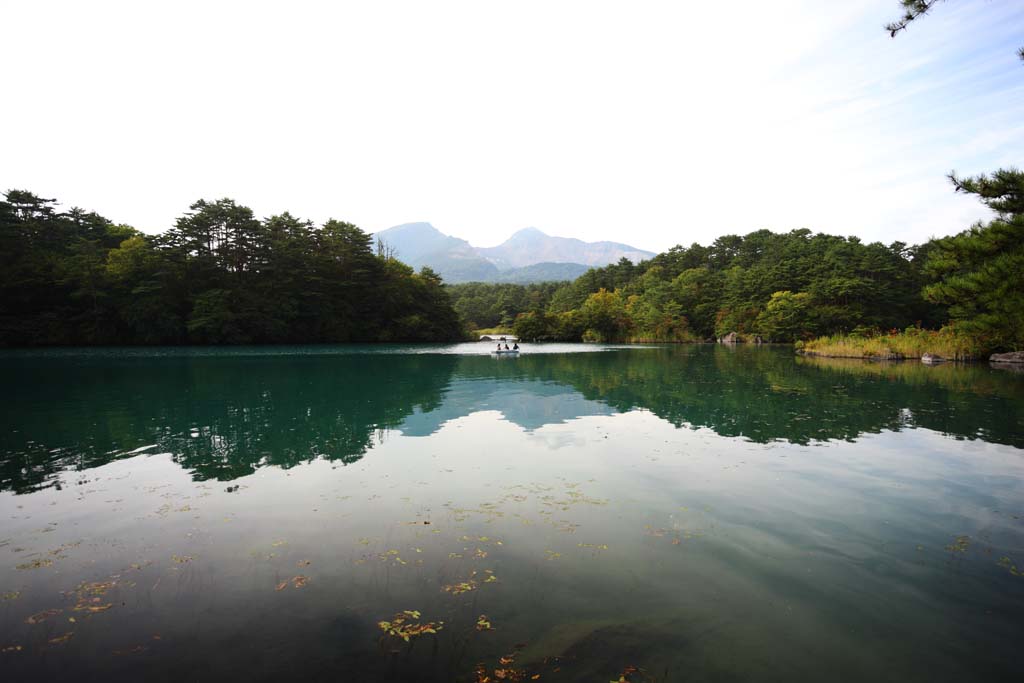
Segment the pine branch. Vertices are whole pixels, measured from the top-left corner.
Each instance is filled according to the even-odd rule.
[[[928,13],[939,0],[900,0],[905,9],[905,13],[900,19],[885,26],[885,29],[890,32],[890,36],[894,37],[901,31],[905,30],[911,22]]]

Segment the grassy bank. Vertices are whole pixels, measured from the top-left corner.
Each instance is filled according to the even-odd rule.
[[[796,346],[798,351],[808,355],[838,358],[857,358],[890,359],[919,358],[926,353],[951,360],[970,360],[984,357],[990,350],[985,340],[962,332],[950,325],[936,331],[910,327],[901,332],[893,332],[871,336],[851,335],[835,335],[822,337],[806,342],[798,342]]]

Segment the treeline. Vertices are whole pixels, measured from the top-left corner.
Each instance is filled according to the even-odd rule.
[[[462,337],[460,322],[438,275],[426,267],[417,273],[407,265],[374,252],[370,236],[352,224],[332,219],[318,227],[287,212],[259,220],[252,210],[229,199],[196,202],[167,232],[151,236],[81,209],[59,212],[54,201],[23,191],[10,191],[0,205],[0,345],[205,344],[317,343],[371,341],[447,341]]]
[[[10,191],[0,206],[0,345],[113,344],[204,344],[452,341],[464,337],[464,328],[509,327],[523,339],[579,341],[703,341],[735,332],[742,338],[789,342],[839,335],[838,343],[859,348],[861,338],[911,327],[943,329],[945,335],[973,353],[1024,348],[1024,173],[1011,168],[975,178],[951,178],[958,191],[976,194],[997,216],[956,235],[912,247],[900,242],[885,245],[802,230],[779,234],[764,230],[720,237],[710,245],[678,246],[636,265],[628,260],[590,270],[572,282],[525,285],[474,283],[446,286],[429,267],[418,271],[373,249],[371,237],[350,223],[330,220],[319,227],[286,213],[258,220],[249,209],[228,199],[196,202],[166,233],[151,236],[79,208],[60,213],[53,202],[22,191]]]
[[[888,245],[801,230],[780,234],[766,230],[720,237],[710,245],[678,246],[636,265],[623,258],[619,263],[591,270],[573,282],[513,292],[510,285],[467,285],[456,295],[456,307],[471,306],[461,298],[471,296],[473,309],[499,311],[501,320],[523,339],[580,341],[704,341],[735,332],[742,338],[790,342],[837,334],[858,338],[906,328],[945,329],[976,351],[1024,348],[1024,173],[1011,169],[964,180],[951,176],[957,190],[976,195],[997,214],[992,222],[976,225],[958,235],[911,246],[898,241]]]
[[[783,342],[836,330],[887,329],[911,324],[936,325],[945,321],[945,308],[926,302],[919,293],[927,281],[921,266],[929,246],[911,248],[899,241],[888,246],[801,230],[780,234],[762,230],[743,236],[723,235],[710,245],[678,246],[636,265],[625,259],[603,268],[593,269],[571,283],[512,292],[510,285],[459,285],[464,290],[453,292],[456,307],[467,321],[478,322],[464,313],[470,291],[474,309],[501,311],[500,320],[525,339],[617,341],[700,341],[733,332]],[[521,300],[528,303],[517,308],[513,305]],[[490,315],[487,327],[499,316]]]
[[[552,295],[563,286],[564,282],[546,282],[525,285],[519,284],[472,282],[447,286],[455,309],[466,325],[471,329],[481,329],[512,326],[519,314],[531,311],[545,311],[549,305]]]

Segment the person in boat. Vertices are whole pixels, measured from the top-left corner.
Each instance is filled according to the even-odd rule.
[[[519,350],[518,344],[516,341],[513,346],[513,350]]]
[[[509,345],[508,347],[507,341],[504,346],[504,347],[505,350],[509,350]]]
[[[500,342],[499,342],[496,349],[497,351],[501,351],[502,350],[502,346]]]

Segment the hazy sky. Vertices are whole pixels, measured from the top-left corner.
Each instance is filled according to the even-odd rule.
[[[881,27],[899,14],[898,0],[733,0],[729,2],[390,1],[340,2],[0,2],[0,63],[4,74],[0,190],[27,189],[152,232],[164,230],[198,198],[232,197],[263,216],[286,210],[319,221],[335,216],[372,231],[419,219],[480,246],[491,246],[526,225],[587,240],[612,239],[652,250],[763,228],[782,231],[801,227],[875,240],[916,242],[961,230],[986,214],[974,199],[955,195],[944,176],[953,169],[970,175],[1024,162],[1024,67],[1014,53],[1024,41],[1024,3],[1017,0],[950,0],[894,40]]]

